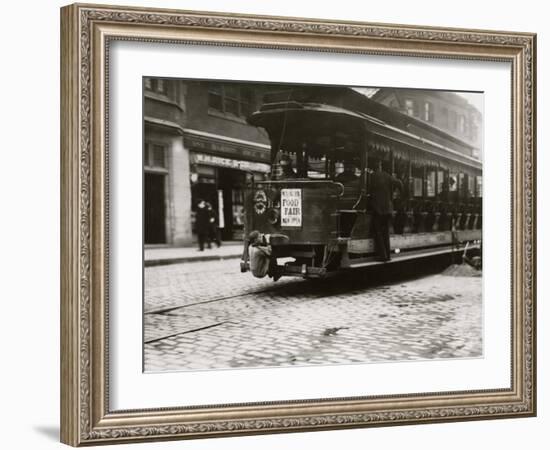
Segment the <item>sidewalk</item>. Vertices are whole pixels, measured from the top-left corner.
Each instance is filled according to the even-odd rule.
[[[204,251],[198,251],[198,247],[169,247],[145,248],[144,253],[144,267],[173,264],[184,262],[217,260],[241,257],[243,250],[243,242],[229,241],[227,242],[222,242],[222,246],[218,248],[215,243],[211,249],[205,248]]]

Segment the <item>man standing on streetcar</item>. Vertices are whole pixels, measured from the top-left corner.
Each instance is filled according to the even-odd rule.
[[[379,259],[383,261],[390,261],[391,255],[389,229],[389,225],[393,209],[392,196],[395,189],[402,190],[403,186],[402,182],[393,175],[393,176],[383,170],[382,161],[379,161],[376,171],[371,174],[369,190],[373,212],[373,224],[376,249]]]

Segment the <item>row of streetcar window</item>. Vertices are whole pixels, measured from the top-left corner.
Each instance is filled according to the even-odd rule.
[[[410,163],[408,159],[394,158],[392,162],[386,158],[368,157],[367,174],[375,171],[381,159],[384,171],[393,174],[404,183],[404,196],[410,198],[427,198],[446,197],[450,200],[454,198],[482,198],[482,176],[455,169],[447,169],[434,162],[421,163],[415,162]],[[284,155],[291,158],[293,174],[298,178],[319,179],[332,179],[346,184],[361,178],[361,164],[359,158],[353,158],[334,160],[325,157],[315,158],[309,158],[305,155],[295,155]],[[284,174],[280,175],[275,174],[274,178],[284,178]]]

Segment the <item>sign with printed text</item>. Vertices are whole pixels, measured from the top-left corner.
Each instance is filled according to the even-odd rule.
[[[199,153],[191,153],[191,164],[202,164],[212,166],[235,169],[244,171],[268,173],[270,169],[270,165],[262,163],[240,160]]]
[[[301,189],[281,189],[281,227],[302,227],[302,193]]]

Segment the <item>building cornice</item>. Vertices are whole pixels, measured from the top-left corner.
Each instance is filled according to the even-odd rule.
[[[148,124],[154,126],[160,127],[164,129],[168,128],[178,134],[183,135],[185,130],[178,124],[174,122],[163,119],[154,118],[149,116],[145,116],[144,121],[146,125]]]

